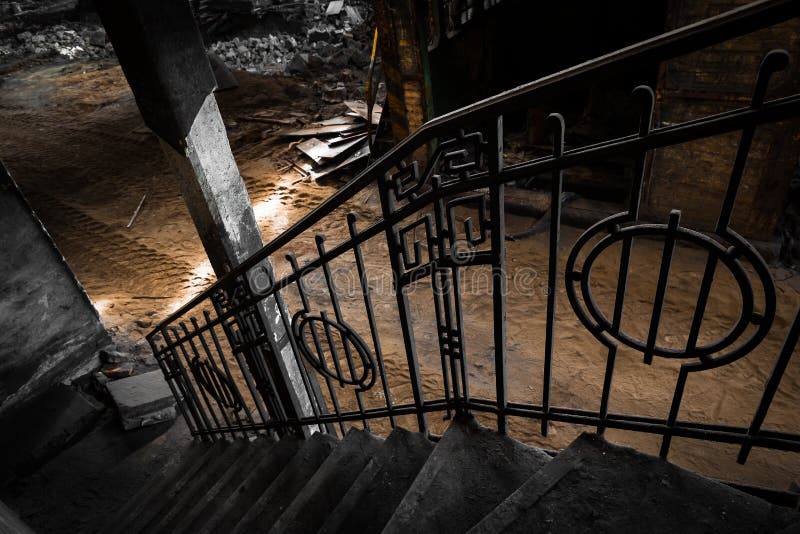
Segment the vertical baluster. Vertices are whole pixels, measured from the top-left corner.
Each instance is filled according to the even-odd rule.
[[[322,393],[319,384],[315,378],[309,375],[307,367],[302,363],[297,342],[291,332],[291,321],[284,312],[286,308],[282,298],[277,298],[281,293],[276,292],[276,300],[280,303],[279,314],[290,345],[304,386],[308,396],[313,418],[318,423],[321,414],[329,414],[323,400]],[[324,426],[328,433],[335,434],[333,426],[329,423]],[[322,426],[318,429],[322,432]]]
[[[260,313],[255,304],[240,312],[239,319],[243,321],[242,328],[245,344],[249,346],[245,350],[245,359],[255,366],[258,372],[257,382],[264,401],[272,418],[283,423],[288,420],[286,409],[282,401],[287,397],[282,395],[273,375],[268,366],[267,359],[271,356],[278,357],[270,347],[269,353],[263,349],[269,345],[268,334],[263,327]]]
[[[297,276],[296,284],[303,308],[304,312],[310,312],[310,305],[304,285],[303,278],[296,259],[293,254],[287,254],[286,257],[290,264],[293,271]],[[338,397],[333,386],[330,376],[326,373],[322,371],[331,400],[341,433],[342,438],[346,433],[345,428],[341,418],[341,412]],[[327,365],[325,361],[324,351],[320,343],[318,333],[312,323],[309,328],[322,367],[326,369]]]
[[[497,419],[498,433],[507,433],[508,418],[505,413],[507,408],[506,328],[506,269],[504,185],[500,179],[504,164],[503,151],[503,117],[501,116],[488,126],[488,169],[492,180],[489,187],[491,231],[492,263],[493,337],[494,337],[496,397],[498,414]]]
[[[288,310],[280,290],[274,291],[274,298],[278,305],[279,314],[296,363],[307,394],[314,419],[318,422],[321,414],[328,414],[327,408],[323,401],[321,389],[316,378],[309,375],[308,370],[301,360],[300,351],[297,344],[297,341],[292,334],[291,322],[291,318],[287,316]],[[288,254],[286,258],[291,258],[290,262],[295,273],[297,272],[297,264],[296,259],[293,254]],[[336,434],[329,422],[325,427],[329,433]],[[270,283],[275,282],[270,278]],[[320,426],[319,431],[323,430]],[[269,273],[270,277],[273,275]]]
[[[671,267],[672,259],[676,242],[677,231],[679,226],[681,214],[679,210],[672,210],[669,219],[667,233],[663,250],[661,263],[652,313],[644,357],[644,362],[649,365],[652,363],[655,347],[657,344],[657,337],[667,289]]]
[[[448,338],[455,341],[451,346],[451,372],[454,396],[458,406],[465,406],[469,401],[469,389],[468,374],[466,370],[468,349],[466,337],[464,333],[464,327],[461,280],[464,270],[459,260],[452,262],[448,287],[449,291],[445,292],[446,300],[454,316],[452,320],[447,320],[450,327]],[[449,213],[448,228],[451,246],[455,246],[456,233],[455,212],[451,209]],[[467,232],[467,242],[471,245],[471,228]],[[485,214],[482,210],[480,214],[481,224],[486,220]],[[476,153],[475,159],[481,158],[481,153]],[[475,150],[481,150],[476,145]],[[463,407],[458,409],[463,412]],[[451,249],[455,253],[455,248]],[[481,231],[485,230],[482,226]]]
[[[168,343],[172,345],[171,349],[173,356],[173,360],[179,371],[180,375],[183,379],[184,386],[195,412],[199,416],[198,422],[203,421],[200,430],[212,440],[216,440],[217,436],[213,432],[212,426],[207,413],[201,404],[200,399],[193,385],[193,381],[180,359],[179,352],[176,348],[179,344],[178,339],[177,328],[173,327],[167,327],[161,331]],[[175,337],[174,341],[170,341],[169,332]]]
[[[680,211],[674,209],[670,214],[668,226],[668,231],[663,250],[662,259],[656,291],[644,358],[644,363],[651,364],[655,347],[657,343],[657,338],[671,266],[672,258],[675,246],[677,232],[680,221]],[[675,425],[682,400],[689,369],[683,364],[680,369],[678,380],[667,422],[668,429],[663,436],[660,457],[667,458],[672,436],[671,430]]]
[[[216,372],[227,377],[227,387],[223,389],[223,393],[228,392],[231,398],[226,400],[231,406],[231,410],[238,426],[241,428],[243,424],[238,411],[233,409],[237,404],[244,406],[243,399],[230,371],[228,363],[221,352],[217,352],[218,357],[222,366],[224,373],[219,368],[208,343],[197,319],[192,316],[191,320],[194,330],[199,333],[197,334],[204,351]]]
[[[214,400],[222,418],[229,429],[233,428],[224,405],[219,397],[220,393],[220,387],[216,387],[215,377],[210,376],[211,373],[204,372],[204,368],[200,353],[197,348],[192,337],[190,337],[191,332],[184,321],[179,324],[187,339],[194,357],[196,371],[203,374],[211,389],[216,391],[212,392],[206,392],[201,382],[199,388],[207,402],[211,405],[207,398],[207,393],[211,394],[212,399]],[[232,439],[236,438],[235,433],[231,429],[230,434]],[[190,319],[195,325],[196,330],[196,320],[193,318]],[[211,359],[210,354],[206,353],[210,361]]]
[[[338,298],[337,290],[331,273],[329,264],[325,261],[322,266],[327,288],[336,319],[339,324],[345,324]],[[346,360],[351,379],[354,379],[356,374],[350,345],[342,332],[340,332],[339,337],[343,346]],[[317,235],[315,238],[319,256],[322,257],[325,252],[324,241],[325,239],[323,235]],[[332,343],[331,349],[338,376],[342,377],[339,361],[338,352]],[[355,396],[360,414],[364,414],[364,407],[361,392],[355,391]],[[366,418],[362,418],[362,423],[365,429],[369,430],[369,424]],[[327,323],[326,324],[326,332],[329,336],[329,340],[332,341]],[[344,382],[340,380],[341,387],[344,387]]]
[[[667,426],[668,428],[663,437],[659,455],[662,459],[666,459],[668,455],[672,436],[672,430],[676,423],[682,400],[688,375],[688,369],[683,365],[680,369],[673,398],[667,420]]]
[[[266,423],[270,420],[269,409],[264,403],[262,397],[259,393],[259,388],[257,380],[253,377],[250,367],[247,363],[242,351],[236,347],[241,344],[241,336],[234,333],[229,319],[221,323],[224,331],[232,349],[232,353],[244,377],[252,398],[255,404],[262,423]],[[221,350],[219,341],[215,331],[212,328],[211,335],[218,350]]]
[[[558,249],[560,237],[561,211],[561,196],[563,184],[563,170],[559,167],[553,171],[551,181],[551,216],[549,236],[549,249],[547,309],[542,401],[543,409],[543,415],[541,423],[541,431],[544,436],[548,435],[549,421],[550,399],[556,304],[558,260]],[[556,160],[562,156],[564,151],[564,138],[565,126],[563,117],[555,112],[547,117],[553,128],[553,155]]]
[[[207,411],[214,423],[216,431],[221,427],[220,422],[213,408],[213,405],[209,399],[206,390],[199,382],[197,389],[199,392]],[[179,344],[180,351],[184,358],[187,366],[190,371],[193,369],[192,364],[193,359],[189,355],[189,351],[186,350],[186,341],[184,341]],[[200,358],[193,343],[190,342],[190,348],[198,362]],[[179,332],[178,327],[172,327],[173,333],[176,339],[179,339]],[[184,322],[180,322],[179,327],[185,332],[187,329]]]
[[[154,339],[149,334],[147,338],[149,342],[160,368],[174,397],[176,398],[179,409],[192,435],[198,435],[201,424],[190,400],[182,383],[182,377],[176,375],[176,371],[170,368],[165,351],[166,351],[166,345],[162,348],[158,348]],[[160,330],[162,337],[166,341],[164,337],[163,330]]]
[[[447,303],[448,317],[447,324],[451,325],[448,335],[450,355],[450,372],[452,380],[452,388],[454,401],[458,407],[457,412],[463,412],[466,399],[466,388],[467,384],[464,375],[464,364],[466,356],[466,341],[463,334],[463,312],[461,304],[461,287],[460,282],[461,268],[454,264],[449,275],[444,271],[444,299]]]
[[[612,334],[617,335],[620,330],[628,279],[633,242],[633,237],[626,237],[622,244],[612,324]],[[632,222],[638,221],[647,154],[648,150],[642,150],[635,158],[634,179],[631,189],[628,212],[626,219]],[[615,343],[608,348],[607,360],[600,406],[600,416],[601,422],[597,429],[598,434],[602,435],[606,427],[605,423],[608,413],[611,389],[618,345]],[[644,84],[633,89],[633,96],[640,99],[641,110],[638,137],[643,138],[649,135],[652,125],[655,97],[652,89]]]
[[[737,460],[741,465],[745,463],[752,448],[753,438],[758,435],[789,363],[792,357],[800,336],[800,307],[794,319],[766,385],[757,409],[747,433],[747,440],[741,447]]]
[[[359,280],[369,325],[379,374],[381,381],[387,408],[389,412],[389,420],[392,428],[396,427],[395,417],[392,412],[393,408],[393,403],[391,393],[386,376],[380,339],[373,306],[371,298],[371,294],[360,245],[355,243],[353,249]],[[349,212],[347,216],[348,227],[351,239],[355,239],[357,235],[356,224],[357,215],[353,212]]]
[[[413,334],[408,297],[405,288],[401,282],[401,276],[403,271],[400,242],[396,223],[391,225],[387,222],[385,231],[394,281],[396,298],[401,329],[403,337],[411,384],[419,431],[427,433],[428,429],[427,420],[423,410],[424,404],[419,366]],[[389,221],[394,211],[394,202],[390,176],[384,175],[379,182],[382,210],[384,221]]]
[[[438,263],[449,256],[448,244],[448,236],[452,240],[451,232],[455,232],[453,228],[448,228],[445,223],[445,200],[442,196],[434,201],[434,223],[436,230],[435,242],[436,258],[431,257],[433,248],[429,245],[429,258],[433,264],[431,275],[431,281],[432,295],[437,325],[437,335],[440,352],[444,394],[447,407],[445,417],[449,419],[452,415],[451,405],[455,396],[456,404],[458,400],[458,389],[455,385],[457,377],[453,378],[452,392],[450,378],[453,373],[452,366],[453,362],[452,315],[449,298],[446,298],[449,293],[445,293],[445,287],[448,283],[446,270],[439,268]],[[432,179],[432,189],[437,192],[441,185],[441,178],[435,175]],[[427,228],[429,235],[431,229]]]
[[[211,316],[207,309],[204,313],[204,320],[213,344],[232,386],[235,388],[235,394],[238,398],[238,402],[242,405],[245,417],[250,426],[255,424],[247,404],[238,386],[235,382],[229,363],[226,358],[214,329],[211,325]],[[252,397],[255,398],[254,392],[251,381],[245,376],[245,381]],[[247,370],[240,368],[243,377]]]
[[[464,274],[464,270],[457,270],[455,274],[454,294],[458,296],[458,301],[456,305],[456,312],[458,324],[462,325],[459,329],[458,334],[458,359],[460,371],[460,383],[454,382],[454,386],[459,388],[459,394],[462,400],[462,405],[468,405],[470,401],[470,392],[467,368],[468,356],[467,340],[463,330],[463,312],[461,300],[462,291],[461,288],[461,280]]]
[[[756,125],[752,124],[743,128],[734,162],[725,195],[715,228],[717,234],[724,237],[728,235],[730,221],[752,143],[756,129]],[[696,347],[712,284],[714,279],[718,258],[710,254],[707,260],[695,309],[686,348],[687,354],[691,354]],[[758,109],[762,107],[770,79],[773,74],[786,68],[789,60],[787,52],[783,50],[773,50],[767,54],[761,63],[751,101],[750,109]]]

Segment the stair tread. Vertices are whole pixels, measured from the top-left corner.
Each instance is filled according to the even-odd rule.
[[[383,441],[366,431],[352,428],[342,441],[320,466],[269,531],[273,534],[287,533],[296,534],[316,532],[371,458],[378,453]]]
[[[550,460],[550,456],[540,449],[522,444],[482,426],[471,417],[463,416],[455,419],[433,451],[384,529],[385,533],[405,534],[409,531],[438,532],[442,533],[467,531]]]
[[[186,513],[191,508],[198,498],[208,490],[239,456],[248,442],[244,439],[237,439],[227,444],[221,454],[217,455],[199,469],[190,482],[170,499],[165,499],[165,506],[154,516],[148,521],[143,530],[149,533],[158,532],[172,532],[167,527],[171,525],[175,519]]]
[[[232,533],[242,533],[267,532],[313,475],[317,469],[331,453],[340,441],[328,434],[316,433],[307,439],[301,448],[291,459],[280,473],[260,496],[255,503],[233,528]]]
[[[595,434],[584,433],[549,464],[535,474],[471,530],[470,534],[531,532],[534,525],[546,525],[545,531],[554,533],[584,530],[590,525],[598,532],[625,532],[636,531],[656,533],[689,532],[773,532],[799,519],[797,514],[660,459],[628,448],[610,444]]]
[[[362,471],[319,530],[319,534],[380,532],[388,521],[425,463],[435,445],[424,434],[396,428],[385,441],[379,452]]]
[[[179,516],[176,521],[166,527],[171,532],[184,532],[195,533],[214,512],[215,503],[222,502],[234,491],[241,481],[257,462],[262,457],[270,454],[271,447],[275,442],[264,437],[259,437],[249,442],[239,456],[206,492],[196,500],[189,511]]]
[[[115,528],[120,529],[132,522],[140,513],[142,509],[146,507],[148,499],[155,494],[160,493],[163,489],[174,483],[184,475],[188,467],[193,463],[198,461],[208,453],[212,447],[206,443],[193,443],[181,460],[174,463],[170,466],[166,473],[161,473],[153,476],[118,511],[116,516],[109,517],[103,527],[101,532],[114,532]]]
[[[137,532],[168,503],[174,498],[177,493],[191,481],[196,472],[224,450],[227,445],[225,441],[218,441],[211,444],[203,443],[184,459],[173,466],[168,473],[161,477],[156,477],[143,487],[136,494],[129,502],[128,512],[121,512],[117,518],[113,518],[110,525],[101,531],[111,533],[118,533]]]
[[[291,459],[300,449],[304,442],[302,439],[291,436],[286,436],[270,447],[268,453],[263,455],[241,482],[220,505],[215,507],[212,515],[206,520],[204,524],[198,527],[197,534],[211,534],[217,532],[229,532],[239,520],[254,504],[256,500],[263,493]]]

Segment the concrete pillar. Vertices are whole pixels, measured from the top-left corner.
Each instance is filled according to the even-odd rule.
[[[200,35],[187,0],[95,0],[95,5],[146,123],[160,138],[163,150],[178,178],[181,191],[215,273],[221,277],[263,246],[249,197],[233,156],[214,95],[215,81]],[[280,396],[289,418],[312,415],[311,402],[305,388],[280,313],[284,303],[271,297],[261,303],[262,319],[270,335],[271,354],[267,363],[278,383]],[[268,260],[263,267],[272,272]]]

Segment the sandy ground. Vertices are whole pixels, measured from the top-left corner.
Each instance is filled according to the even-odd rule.
[[[143,337],[153,325],[214,280],[211,269],[157,141],[142,122],[119,66],[73,64],[37,68],[8,75],[0,87],[0,154],[94,302],[119,346],[135,352],[149,352]],[[256,111],[271,110],[276,118],[325,119],[341,111],[337,106],[321,107],[310,85],[299,80],[240,75],[241,88],[218,95],[234,153],[244,176],[265,241],[274,237],[332,193],[340,182],[310,183],[285,163],[295,152],[273,134],[281,124],[249,118]],[[730,366],[690,376],[680,418],[747,426],[800,299],[798,280],[788,271],[777,269],[779,309],[773,330],[754,353]],[[546,234],[508,244],[508,366],[510,401],[541,403],[547,268]],[[552,405],[590,409],[598,409],[607,352],[578,322],[566,298],[562,283],[559,290],[552,390]],[[737,447],[675,438],[670,460],[710,476],[781,488],[800,478],[800,456],[755,449],[745,467],[735,464]],[[664,417],[668,411],[679,364],[657,358],[652,366],[643,365],[640,353],[620,350],[610,404],[611,411]],[[494,398],[494,353],[487,268],[470,268],[465,274],[464,314],[471,392],[474,397]],[[382,234],[363,245],[392,395],[396,403],[411,400],[394,298],[389,292],[388,263]],[[659,341],[674,346],[684,343],[706,256],[699,249],[678,248]],[[641,240],[636,245],[623,329],[642,338],[646,335],[661,252],[660,243]],[[442,396],[441,363],[437,348],[430,289],[427,282],[418,284],[410,298],[426,399]],[[800,366],[794,361],[790,366],[765,425],[773,429],[800,433]],[[700,342],[718,338],[734,323],[740,297],[730,277],[721,276],[714,288]],[[346,237],[344,211],[355,210],[361,215],[360,229],[378,216],[377,195],[369,189],[313,230],[325,232],[332,246]],[[512,436],[551,448],[565,447],[580,431],[592,429],[553,423],[549,438],[541,438],[538,421],[511,418]],[[596,295],[604,311],[608,313],[617,272],[618,248],[601,256],[594,273]],[[360,293],[354,290],[341,299],[346,321],[367,340],[369,336]],[[661,441],[657,436],[609,430],[608,438],[655,454]],[[301,262],[315,257],[313,232],[306,233],[291,246]],[[565,227],[562,232],[561,274],[568,252],[581,230]],[[386,401],[379,383],[361,399],[368,406],[380,406]],[[509,232],[528,228],[530,220],[509,216]],[[126,225],[143,194],[148,195],[141,212],[130,230]],[[347,255],[332,265],[342,273],[352,272],[352,259]],[[442,432],[447,424],[437,413],[429,417],[433,431]],[[324,291],[314,298],[314,304],[325,306]],[[290,307],[297,305],[296,294],[286,294]],[[278,259],[277,270],[287,272],[287,263]],[[375,430],[385,430],[386,425],[376,421]],[[413,428],[410,417],[400,422]]]

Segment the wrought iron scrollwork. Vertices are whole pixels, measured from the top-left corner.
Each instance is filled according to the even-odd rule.
[[[437,188],[459,181],[467,180],[484,168],[484,157],[487,149],[483,134],[479,131],[468,133],[461,129],[455,137],[440,142],[429,159],[424,171],[420,171],[419,164],[416,160],[408,164],[402,162],[398,164],[397,171],[386,173],[386,182],[392,190],[397,201],[408,200],[413,201],[424,189],[433,182]]]
[[[228,376],[209,362],[197,356],[191,360],[189,366],[196,383],[206,391],[213,399],[226,408],[230,409],[235,412],[240,412],[243,408],[242,400],[236,391],[236,387],[231,382]]]
[[[375,384],[375,363],[371,352],[366,343],[349,325],[330,319],[324,311],[317,315],[310,315],[304,310],[294,315],[292,322],[292,332],[302,355],[314,369],[340,383],[341,386],[348,385],[358,386],[356,391],[367,391]],[[339,348],[343,349],[346,355],[347,372],[343,371]],[[352,348],[358,357],[360,365],[356,364],[351,357],[352,351],[348,347]],[[327,360],[326,354],[331,356],[333,370]]]
[[[567,293],[571,304],[580,321],[596,338],[607,346],[619,342],[642,353],[649,362],[654,357],[686,359],[698,358],[692,367],[708,369],[731,363],[747,354],[764,339],[768,332],[775,314],[775,306],[769,306],[761,312],[755,310],[754,284],[741,260],[745,258],[749,264],[764,267],[756,270],[757,280],[765,295],[774,292],[773,283],[761,258],[744,240],[734,234],[729,235],[730,244],[723,243],[701,233],[679,226],[680,212],[674,211],[668,224],[619,224],[625,218],[625,214],[613,216],[593,226],[583,234],[569,256],[566,269]],[[707,344],[677,348],[662,346],[657,343],[658,320],[651,324],[651,330],[647,340],[638,339],[628,333],[601,311],[595,300],[591,285],[592,269],[602,253],[614,245],[636,237],[663,238],[666,243],[655,306],[662,306],[664,301],[671,251],[678,242],[694,245],[703,249],[730,272],[740,291],[742,306],[738,320],[724,336]],[[751,324],[757,328],[744,342],[726,352],[742,335]],[[591,242],[602,235],[605,230],[606,234],[589,248],[581,266],[576,266],[578,257]]]
[[[504,163],[502,116],[520,111],[570,83],[594,79],[636,63],[670,59],[789,18],[786,2],[766,0],[599,58],[430,121],[257,253],[161,324],[147,337],[194,435],[211,436],[303,426],[345,432],[345,423],[360,420],[367,430],[373,420],[415,416],[419,431],[428,432],[428,414],[473,411],[496,416],[498,432],[507,432],[509,417],[539,419],[544,436],[553,422],[662,435],[661,456],[668,456],[672,436],[740,445],[739,462],[744,462],[753,446],[800,452],[800,434],[762,428],[800,337],[799,310],[748,427],[679,418],[688,375],[732,363],[754,351],[776,321],[776,292],[767,265],[754,249],[729,226],[756,127],[800,115],[800,93],[764,102],[771,74],[785,68],[789,56],[783,51],[771,51],[762,63],[749,106],[670,125],[653,125],[655,97],[652,87],[637,86],[632,95],[639,103],[639,125],[631,124],[632,134],[581,146],[565,147],[565,120],[555,112],[547,118],[553,134],[552,154],[513,164]],[[551,217],[548,240],[546,317],[541,382],[540,400],[510,396],[508,380],[504,184],[550,174]],[[735,132],[742,133],[716,226],[707,234],[683,226],[678,210],[666,221],[643,221],[639,209],[651,151]],[[611,157],[631,161],[633,180],[625,209],[586,230],[571,249],[562,272],[561,202],[566,169],[596,164]],[[562,281],[577,319],[606,347],[600,406],[560,405],[551,398],[553,367],[558,357],[557,300]],[[668,416],[646,416],[611,409],[617,352],[626,347],[640,353],[647,364],[658,358],[680,360]],[[347,215],[349,238],[326,250],[323,236],[316,236],[317,254],[300,268],[294,256],[286,255],[293,272],[276,277],[264,261],[314,229],[343,223],[321,224],[325,217],[334,216],[370,184],[378,185],[381,217],[358,230],[354,213]],[[659,332],[665,310],[673,251],[683,243],[704,254],[705,266],[685,345],[665,344]],[[470,386],[473,366],[484,355],[471,348],[475,338],[461,309],[465,271],[486,273],[491,268],[494,390]],[[661,241],[661,259],[655,261],[656,292],[641,340],[623,318],[635,243],[644,237]],[[271,367],[270,333],[287,336],[305,394],[319,402],[300,420],[284,409],[285,371]],[[716,277],[729,275],[740,307],[729,330],[710,342],[701,335]],[[441,369],[441,389],[424,384],[422,376],[436,370],[430,355],[418,356],[415,311],[431,301]],[[612,312],[598,306],[591,276],[599,276],[598,264],[617,246],[620,250]],[[337,291],[337,266],[351,258],[356,262],[344,272],[357,271],[363,315],[349,323],[343,319],[358,313],[352,294]],[[385,261],[389,261],[394,284],[390,304],[370,285],[367,270],[385,268]],[[282,314],[280,324],[266,324],[258,312],[287,296],[302,305]],[[202,305],[214,306],[203,322],[183,323]],[[326,287],[311,295],[303,285],[321,276]],[[426,165],[413,160],[417,151],[434,146]],[[410,291],[430,283],[431,297]],[[379,320],[388,303],[391,313],[389,326]],[[381,337],[389,334],[395,343],[381,348]],[[488,321],[489,300],[477,313]],[[392,391],[399,385],[404,394],[393,400]],[[347,387],[341,403],[337,386]],[[386,250],[389,258],[374,258]]]

